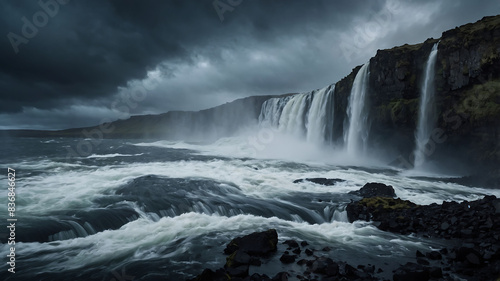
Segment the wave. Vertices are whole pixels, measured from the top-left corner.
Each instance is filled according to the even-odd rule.
[[[106,158],[121,157],[125,157],[140,156],[144,154],[145,153],[133,154],[124,154],[117,153],[113,154],[93,154],[89,156],[85,157],[88,159],[97,158]]]
[[[231,217],[201,214],[192,212],[173,217],[165,217],[155,221],[143,217],[124,225],[119,229],[100,232],[86,237],[47,243],[19,243],[19,248],[23,248],[24,263],[42,260],[46,263],[38,268],[31,268],[31,272],[57,272],[83,268],[112,261],[118,261],[126,259],[126,263],[133,261],[172,257],[184,254],[189,254],[191,248],[198,247],[202,244],[209,242],[212,233],[216,232],[218,241],[229,241],[233,237],[259,230],[270,228],[277,228],[281,239],[297,236],[321,245],[335,245],[337,251],[354,251],[369,255],[375,258],[379,254],[391,255],[395,252],[400,252],[409,257],[414,255],[414,251],[408,248],[420,249],[424,247],[418,238],[406,237],[381,231],[368,223],[350,223],[338,222],[318,224],[312,224],[282,220],[275,217],[267,218],[251,215],[239,215]],[[1,245],[0,249],[5,252],[8,245]],[[61,255],[66,257],[65,263],[60,262]],[[222,247],[226,243],[222,242],[218,247]],[[381,250],[378,245],[385,245]]]
[[[57,172],[24,177],[18,184],[19,199],[23,202],[23,212],[27,214],[46,214],[54,211],[93,207],[98,199],[108,197],[119,188],[140,177],[151,175],[173,178],[204,178],[237,186],[245,196],[257,198],[281,198],[290,194],[305,194],[310,197],[315,194],[328,201],[328,194],[344,194],[358,189],[368,182],[379,182],[393,186],[399,197],[421,204],[441,203],[446,200],[474,200],[486,195],[494,195],[500,198],[500,190],[465,187],[458,184],[412,178],[392,172],[388,173],[383,170],[364,171],[360,169],[327,165],[310,165],[277,160],[239,159],[215,159],[206,161],[183,161],[115,164],[98,167],[92,166],[86,168],[61,170]],[[333,186],[323,186],[309,182],[293,183],[294,179],[315,177],[338,178],[346,181]],[[2,197],[0,203],[6,203],[6,197]]]

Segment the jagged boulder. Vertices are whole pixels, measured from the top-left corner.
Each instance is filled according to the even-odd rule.
[[[408,263],[396,270],[393,276],[393,280],[396,281],[426,281],[430,279],[430,269],[427,267],[418,264],[412,263]]]
[[[360,190],[356,191],[349,192],[349,194],[352,194],[360,196],[364,198],[379,197],[396,197],[396,195],[393,187],[389,185],[387,185],[380,183],[366,183]]]
[[[230,278],[226,273],[225,271],[221,269],[214,271],[210,269],[205,269],[201,274],[194,278],[187,281],[226,281],[230,280]]]
[[[276,229],[271,229],[266,231],[260,232],[255,232],[245,236],[236,238],[231,241],[224,250],[224,253],[229,255],[233,254],[237,250],[247,254],[251,256],[266,256],[277,251],[278,235]]]
[[[317,184],[328,186],[332,186],[339,182],[343,182],[346,180],[338,179],[319,178],[306,178],[304,179],[298,179],[293,181],[293,183],[310,182]]]
[[[357,220],[363,220],[368,221],[372,220],[385,222],[388,221],[395,224],[397,222],[393,222],[389,219],[391,215],[405,209],[415,208],[417,205],[407,200],[398,199],[383,197],[373,197],[369,198],[365,198],[359,201],[348,204],[346,208],[348,218],[350,222]]]
[[[277,251],[278,235],[276,229],[271,229],[261,232],[255,232],[245,236],[235,238],[229,242],[224,251],[225,254],[229,255],[226,259],[226,263],[223,268],[213,271],[210,269],[205,269],[200,275],[188,281],[216,281],[239,280],[245,278],[244,280],[271,280],[266,276],[255,276],[255,274],[249,277],[249,269],[250,265],[260,266],[261,264],[259,257],[269,256],[271,254]],[[261,277],[263,279],[257,279]]]

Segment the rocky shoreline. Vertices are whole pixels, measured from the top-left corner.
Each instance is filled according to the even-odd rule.
[[[224,251],[226,262],[222,268],[216,270],[206,269],[191,281],[226,280],[238,281],[277,280],[391,280],[386,277],[391,276],[393,281],[430,280],[500,280],[500,200],[494,196],[486,196],[482,199],[462,202],[446,202],[422,206],[397,198],[392,187],[377,183],[368,183],[358,191],[350,192],[363,199],[349,203],[346,208],[349,223],[359,220],[370,221],[381,230],[406,235],[411,234],[426,238],[435,238],[448,240],[455,246],[445,247],[427,252],[416,251],[414,261],[402,265],[391,273],[386,272],[372,264],[353,266],[339,259],[333,259],[324,254],[330,250],[327,244],[320,250],[310,247],[307,241],[286,240],[282,243],[287,250],[278,251],[278,231],[274,229],[238,237],[229,242]],[[286,271],[278,270],[273,277],[257,273],[249,274],[249,267],[257,268],[274,258],[278,258],[285,267]]]
[[[423,237],[443,238],[456,241],[459,246],[423,254],[417,251],[416,258],[421,270],[430,272],[433,268],[429,267],[435,260],[440,261],[437,265],[442,272],[458,274],[468,280],[497,280],[500,276],[500,200],[494,196],[485,196],[484,198],[476,201],[450,202],[420,206],[409,201],[387,197],[380,197],[364,198],[359,201],[350,203],[346,208],[349,221],[361,220],[372,221],[375,226],[384,231],[402,234],[410,234],[414,233]],[[403,268],[416,268],[416,265],[408,265]]]

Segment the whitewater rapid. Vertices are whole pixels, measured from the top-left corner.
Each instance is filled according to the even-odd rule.
[[[138,280],[165,275],[172,280],[181,280],[198,274],[205,267],[219,268],[224,262],[224,257],[219,254],[230,239],[253,231],[277,228],[281,239],[294,239],[305,240],[315,247],[331,246],[334,250],[328,254],[344,257],[347,262],[364,264],[387,261],[388,273],[394,261],[410,261],[416,250],[425,250],[438,245],[436,241],[425,241],[419,238],[382,232],[368,222],[347,223],[345,207],[353,197],[348,192],[357,190],[370,181],[392,185],[400,198],[410,200],[418,204],[429,204],[452,200],[475,200],[488,194],[500,196],[500,191],[469,187],[443,181],[439,177],[419,178],[385,166],[357,166],[341,165],[343,155],[339,152],[318,149],[329,161],[314,157],[293,159],[292,154],[270,156],[264,148],[256,155],[249,144],[247,135],[219,140],[211,144],[200,144],[165,141],[104,140],[95,152],[68,160],[61,146],[74,145],[73,139],[59,139],[52,141],[33,139],[23,139],[21,144],[26,146],[26,155],[5,153],[3,164],[19,171],[17,184],[18,218],[22,225],[17,231],[20,269],[16,276],[20,280],[31,280],[35,278],[64,279],[75,277],[110,281],[114,273],[125,269]],[[333,178],[345,180],[332,186],[325,186],[306,181],[293,184],[293,180],[316,177]],[[9,245],[2,243],[0,251],[6,252]],[[273,148],[279,145],[269,142],[264,145]],[[28,151],[32,147],[44,148],[36,151]],[[0,204],[8,204],[3,196]],[[282,142],[277,135],[273,141]],[[278,270],[281,264],[273,264]],[[4,174],[0,180],[7,180]]]

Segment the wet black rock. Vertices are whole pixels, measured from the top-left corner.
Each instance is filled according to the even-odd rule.
[[[444,202],[442,205],[434,204],[422,206],[418,206],[412,202],[399,199],[385,198],[381,197],[365,198],[359,201],[348,204],[346,209],[348,218],[350,222],[357,220],[375,221],[377,227],[383,230],[404,234],[417,233],[428,236],[448,239],[452,238],[476,240],[483,238],[493,244],[494,235],[499,233],[500,229],[500,218],[496,214],[495,204],[500,201],[494,196],[485,196],[485,198],[471,202],[465,201],[461,203],[453,202]]]
[[[308,181],[313,183],[328,186],[332,186],[339,182],[343,182],[346,180],[338,179],[319,178],[307,178],[303,179],[298,179],[293,181],[293,183],[299,183]]]
[[[450,274],[461,276],[467,280],[485,280],[483,276],[500,276],[500,217],[497,213],[497,207],[500,203],[500,199],[493,196],[485,196],[484,198],[476,201],[452,202],[444,202],[440,205],[436,204],[418,206],[408,201],[397,199],[377,197],[371,198],[365,198],[357,202],[350,203],[346,209],[350,221],[359,220],[373,221],[373,225],[382,230],[406,235],[413,233],[425,238],[432,237],[452,240],[461,246],[424,253],[417,251],[415,263],[429,271],[431,277],[436,278],[441,275],[446,276]],[[409,275],[411,271],[417,268],[411,264],[403,267],[397,272],[398,276]]]
[[[240,265],[240,266],[228,268],[226,268],[226,272],[229,276],[234,277],[244,277],[248,276],[249,270],[249,265]]]
[[[460,245],[456,247],[444,248],[437,251],[416,251],[415,261],[401,266],[393,272],[393,280],[450,280],[455,277],[471,281],[489,280],[493,276],[500,276],[500,218],[497,214],[497,207],[500,200],[493,196],[487,196],[483,199],[469,202],[445,202],[441,205],[435,204],[419,206],[409,201],[385,197],[366,198],[348,205],[347,209],[349,218],[372,220],[374,225],[383,230],[406,235],[412,233],[424,238],[433,237],[452,240],[451,245]],[[287,240],[282,243],[286,249],[278,255],[273,255],[277,250],[278,236],[276,230],[268,230],[233,239],[227,246],[224,252],[228,255],[224,267],[216,271],[207,269],[191,281],[223,280],[240,281],[265,280],[327,280],[379,280],[390,278],[389,273],[370,265],[358,265],[354,267],[343,261],[333,260],[329,256],[332,250],[333,245],[325,245],[316,252],[306,244],[297,242],[302,240]],[[281,260],[280,270],[290,271],[280,273],[271,278],[264,275],[254,274],[249,277],[249,272],[255,272],[259,268],[251,266],[274,261]]]
[[[307,248],[303,254],[296,240],[287,240],[282,243],[297,252],[295,255],[286,250],[279,258],[285,271],[288,265],[291,271],[278,273],[273,278],[257,273],[253,273],[250,277],[248,272],[255,272],[258,268],[251,269],[253,265],[253,261],[258,260],[260,266],[260,255],[253,255],[244,245],[253,241],[260,241],[270,238],[276,246],[277,232],[274,236],[275,230],[253,233],[249,235],[233,239],[228,245],[225,252],[230,255],[226,258],[226,263],[223,268],[213,271],[210,269],[205,269],[200,275],[188,281],[210,281],[214,280],[219,281],[268,281],[272,280],[279,281],[285,281],[290,279],[297,280],[322,280],[326,281],[333,280],[359,280],[368,281],[383,280],[376,275],[384,271],[380,269],[376,270],[375,266],[371,265],[360,265],[356,268],[342,261],[335,261],[328,257],[326,252],[322,251],[320,256],[313,256],[313,250]],[[264,259],[266,263],[275,258],[268,255]],[[328,247],[322,248],[327,251],[332,250]],[[305,259],[306,254],[311,258]],[[300,245],[307,246],[307,242]],[[301,259],[294,264],[297,259]]]
[[[417,263],[421,265],[430,265],[429,261],[423,258],[417,258]]]
[[[289,274],[286,272],[279,272],[281,273],[275,274],[277,275],[272,278],[272,281],[287,281],[288,279]]]
[[[248,235],[242,237],[238,237],[232,240],[227,246],[224,251],[224,253],[229,255],[233,253],[237,250],[244,252],[251,256],[266,256],[277,251],[278,236],[275,229],[271,229],[263,232],[255,232]]]
[[[227,256],[226,261],[225,268],[230,268],[237,267],[243,265],[255,265],[257,266],[261,265],[261,261],[256,257],[251,256],[246,253],[242,251],[237,250],[232,254],[228,257]]]
[[[389,185],[387,185],[380,183],[366,183],[361,189],[357,191],[352,191],[348,193],[360,196],[364,198],[379,197],[388,197],[392,198],[397,196],[396,195],[393,187]]]
[[[315,273],[324,274],[328,276],[334,276],[338,274],[339,272],[339,265],[336,263],[330,258],[320,257],[312,263],[311,267],[311,271]]]
[[[195,278],[190,280],[193,281],[226,281],[230,280],[226,274],[225,270],[220,269],[216,271],[215,272],[210,269],[205,269],[202,273]]]
[[[396,281],[426,281],[430,279],[430,269],[427,267],[418,264],[412,263],[407,263],[396,270],[393,276],[393,280]]]
[[[382,223],[377,226],[383,230],[392,229],[392,228],[396,229],[400,226],[396,218],[401,219],[395,214],[400,214],[403,210],[415,208],[417,205],[409,201],[384,197],[373,197],[371,198],[365,198],[359,201],[348,204],[346,208],[348,219],[351,222],[358,220],[363,220],[368,221],[372,220]]]
[[[433,278],[443,278],[443,272],[441,268],[439,267],[431,267],[429,270],[430,277]]]
[[[293,240],[287,240],[284,242],[282,243],[285,244],[292,248],[296,248],[300,246],[299,245],[297,241]]]
[[[442,254],[437,251],[432,251],[430,252],[425,255],[428,259],[433,260],[441,260],[442,258]]]
[[[307,260],[305,259],[300,259],[297,263],[297,265],[303,265],[307,263]]]
[[[247,281],[252,280],[272,280],[266,276],[255,275],[249,276],[249,266],[260,266],[262,262],[261,263],[260,257],[267,257],[277,251],[278,236],[275,229],[271,229],[263,232],[255,232],[245,236],[235,238],[229,242],[224,251],[225,254],[229,255],[223,268],[219,269],[215,272],[209,269],[206,269],[199,275],[189,281],[195,281],[230,280],[232,281],[243,280]]]
[[[250,281],[271,281],[272,279],[266,275],[265,274],[261,275],[261,274],[256,273],[251,276],[250,277]]]
[[[452,255],[455,257],[454,261],[465,262],[465,266],[472,267],[478,267],[482,265],[484,261],[480,253],[474,249],[473,248],[465,247],[461,247],[455,250],[455,255]]]
[[[285,253],[280,257],[280,261],[285,264],[289,264],[295,262],[297,256],[296,255],[292,255]]]

